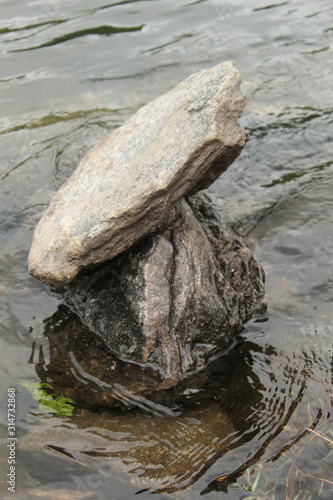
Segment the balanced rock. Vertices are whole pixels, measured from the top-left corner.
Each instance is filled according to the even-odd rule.
[[[231,164],[241,151],[248,135],[236,122],[245,104],[245,99],[240,89],[240,76],[230,61],[191,76],[170,91],[143,107],[121,127],[113,131],[84,157],[73,174],[58,192],[36,228],[28,260],[28,272],[41,281],[55,286],[70,282],[83,267],[109,260],[128,249],[138,240],[164,226],[177,202],[186,195],[207,187]],[[167,255],[171,248],[167,239],[155,241]]]
[[[67,287],[63,297],[70,307],[92,331],[100,335],[111,350],[120,360],[142,364],[156,371],[160,379],[159,390],[174,387],[183,379],[202,370],[219,353],[229,347],[235,337],[243,328],[245,322],[255,315],[266,311],[266,301],[264,294],[264,274],[261,267],[243,241],[229,230],[207,198],[197,195],[187,201],[183,199],[175,206],[176,215],[173,222],[165,229],[148,236],[129,250],[97,269],[84,271]]]

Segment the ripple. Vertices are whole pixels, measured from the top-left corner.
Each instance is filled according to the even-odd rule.
[[[123,1],[118,1],[100,6],[92,9],[88,9],[83,12],[85,14],[91,14],[105,10],[106,10],[112,7],[115,7],[123,5],[130,4],[138,2],[141,2],[141,0],[121,0]]]
[[[224,355],[212,363],[206,371],[190,379],[181,388],[146,394],[149,383],[147,369],[113,359],[109,353],[103,354],[102,343],[95,338],[89,339],[89,332],[67,308],[61,307],[54,316],[45,320],[45,333],[49,341],[49,351],[47,355],[34,342],[31,362],[38,355],[35,368],[42,382],[54,387],[55,397],[68,396],[75,402],[75,408],[70,421],[64,417],[42,419],[37,427],[33,426],[21,445],[23,450],[55,453],[66,458],[71,457],[83,466],[108,474],[116,467],[119,474],[125,471],[135,486],[157,492],[178,491],[193,485],[210,469],[209,477],[216,476],[201,493],[214,490],[225,491],[250,467],[275,461],[299,442],[308,432],[308,427],[315,429],[321,420],[326,404],[324,400],[312,402],[313,415],[309,423],[309,402],[305,397],[306,391],[315,381],[330,378],[329,359],[303,347],[300,354],[293,350],[299,343],[279,351],[266,343],[262,345],[245,337]],[[253,330],[261,331],[262,324],[253,323]],[[114,363],[114,370],[107,370]],[[98,410],[97,401],[103,411]]]
[[[103,26],[99,26],[94,28],[89,28],[80,30],[65,34],[61,36],[52,39],[48,41],[35,46],[18,49],[12,49],[8,52],[22,52],[29,51],[52,46],[61,44],[71,40],[91,35],[108,36],[121,33],[141,31],[144,25],[128,27],[119,27],[108,25]]]
[[[29,120],[28,117],[24,117],[24,119],[21,123],[7,127],[6,122],[2,128],[0,128],[0,135],[27,129],[33,129],[41,127],[44,127],[62,122],[74,121],[78,119],[86,118],[94,116],[99,116],[102,114],[110,114],[112,111],[105,108],[96,108],[92,109],[69,111],[61,111],[45,115],[36,120],[36,119]],[[113,110],[113,113],[115,113],[119,110]]]
[[[0,35],[9,33],[20,32],[29,30],[41,27],[49,26],[53,26],[64,23],[68,21],[68,19],[54,19],[56,20],[51,20],[38,22],[30,24],[24,24],[19,26],[17,25],[4,27],[0,28]]]
[[[265,6],[257,8],[254,8],[253,11],[255,12],[264,10],[268,10],[282,6],[287,5],[291,2],[288,1],[283,2],[274,4],[269,4]]]

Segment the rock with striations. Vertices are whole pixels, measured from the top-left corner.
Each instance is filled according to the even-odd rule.
[[[71,308],[92,331],[100,336],[115,355],[123,361],[138,363],[153,369],[160,378],[159,389],[175,387],[180,381],[200,371],[218,354],[230,346],[234,338],[243,328],[245,321],[266,310],[266,300],[264,296],[264,272],[244,242],[229,229],[206,197],[197,195],[187,200],[180,200],[175,209],[176,215],[167,228],[150,235],[124,253],[97,269],[84,271],[65,288],[64,299]]]
[[[128,249],[136,242],[154,231],[164,227],[171,216],[178,201],[186,195],[207,187],[232,163],[242,150],[248,135],[236,122],[245,104],[245,99],[240,89],[240,76],[230,61],[192,75],[169,92],[156,99],[143,107],[121,127],[113,131],[84,157],[73,174],[58,192],[36,228],[28,260],[28,271],[39,280],[51,285],[60,285],[70,282],[84,267],[109,260]],[[168,240],[155,241],[168,256]]]

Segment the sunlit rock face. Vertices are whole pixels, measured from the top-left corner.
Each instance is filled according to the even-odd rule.
[[[58,191],[35,231],[28,260],[28,271],[39,280],[51,285],[59,285],[70,282],[84,267],[109,260],[131,247],[134,243],[165,225],[173,208],[184,196],[209,186],[234,160],[240,154],[248,135],[236,121],[245,105],[245,98],[240,89],[240,75],[229,61],[191,76],[170,91],[141,108],[134,116],[99,143],[84,157],[71,177]]]
[[[183,200],[176,207],[173,222],[164,230],[158,231],[113,260],[97,269],[82,273],[67,287],[64,296],[67,303],[91,330],[101,336],[112,352],[122,360],[146,365],[158,373],[160,379],[159,388],[175,387],[181,380],[205,368],[210,360],[230,345],[235,337],[243,328],[245,322],[255,315],[263,312],[266,307],[263,270],[243,241],[228,229],[208,199],[197,194],[187,201]]]

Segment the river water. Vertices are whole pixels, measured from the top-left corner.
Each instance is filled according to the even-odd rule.
[[[250,1],[177,0],[126,0],[107,3],[100,0],[0,0],[0,141],[1,159],[0,176],[1,244],[0,255],[1,456],[4,460],[0,485],[2,498],[10,494],[5,473],[9,472],[7,440],[7,388],[16,389],[16,498],[89,498],[102,499],[147,498],[156,490],[162,498],[282,499],[332,499],[333,479],[332,439],[333,227],[332,125],[333,107],[333,9],[331,0]],[[199,386],[185,388],[181,395],[162,402],[143,401],[139,404],[98,411],[78,404],[71,406],[72,387],[67,375],[88,384],[74,345],[68,347],[68,359],[56,350],[67,332],[75,331],[77,321],[65,307],[60,294],[30,278],[25,267],[33,230],[55,191],[68,177],[91,146],[133,114],[140,106],[166,91],[192,73],[231,59],[241,73],[248,104],[240,121],[251,137],[240,157],[208,191],[228,214],[235,230],[244,237],[266,270],[268,313],[258,321],[249,322],[233,348],[210,366],[207,377]],[[118,388],[130,401],[125,385]],[[94,386],[103,384],[95,377]]]

